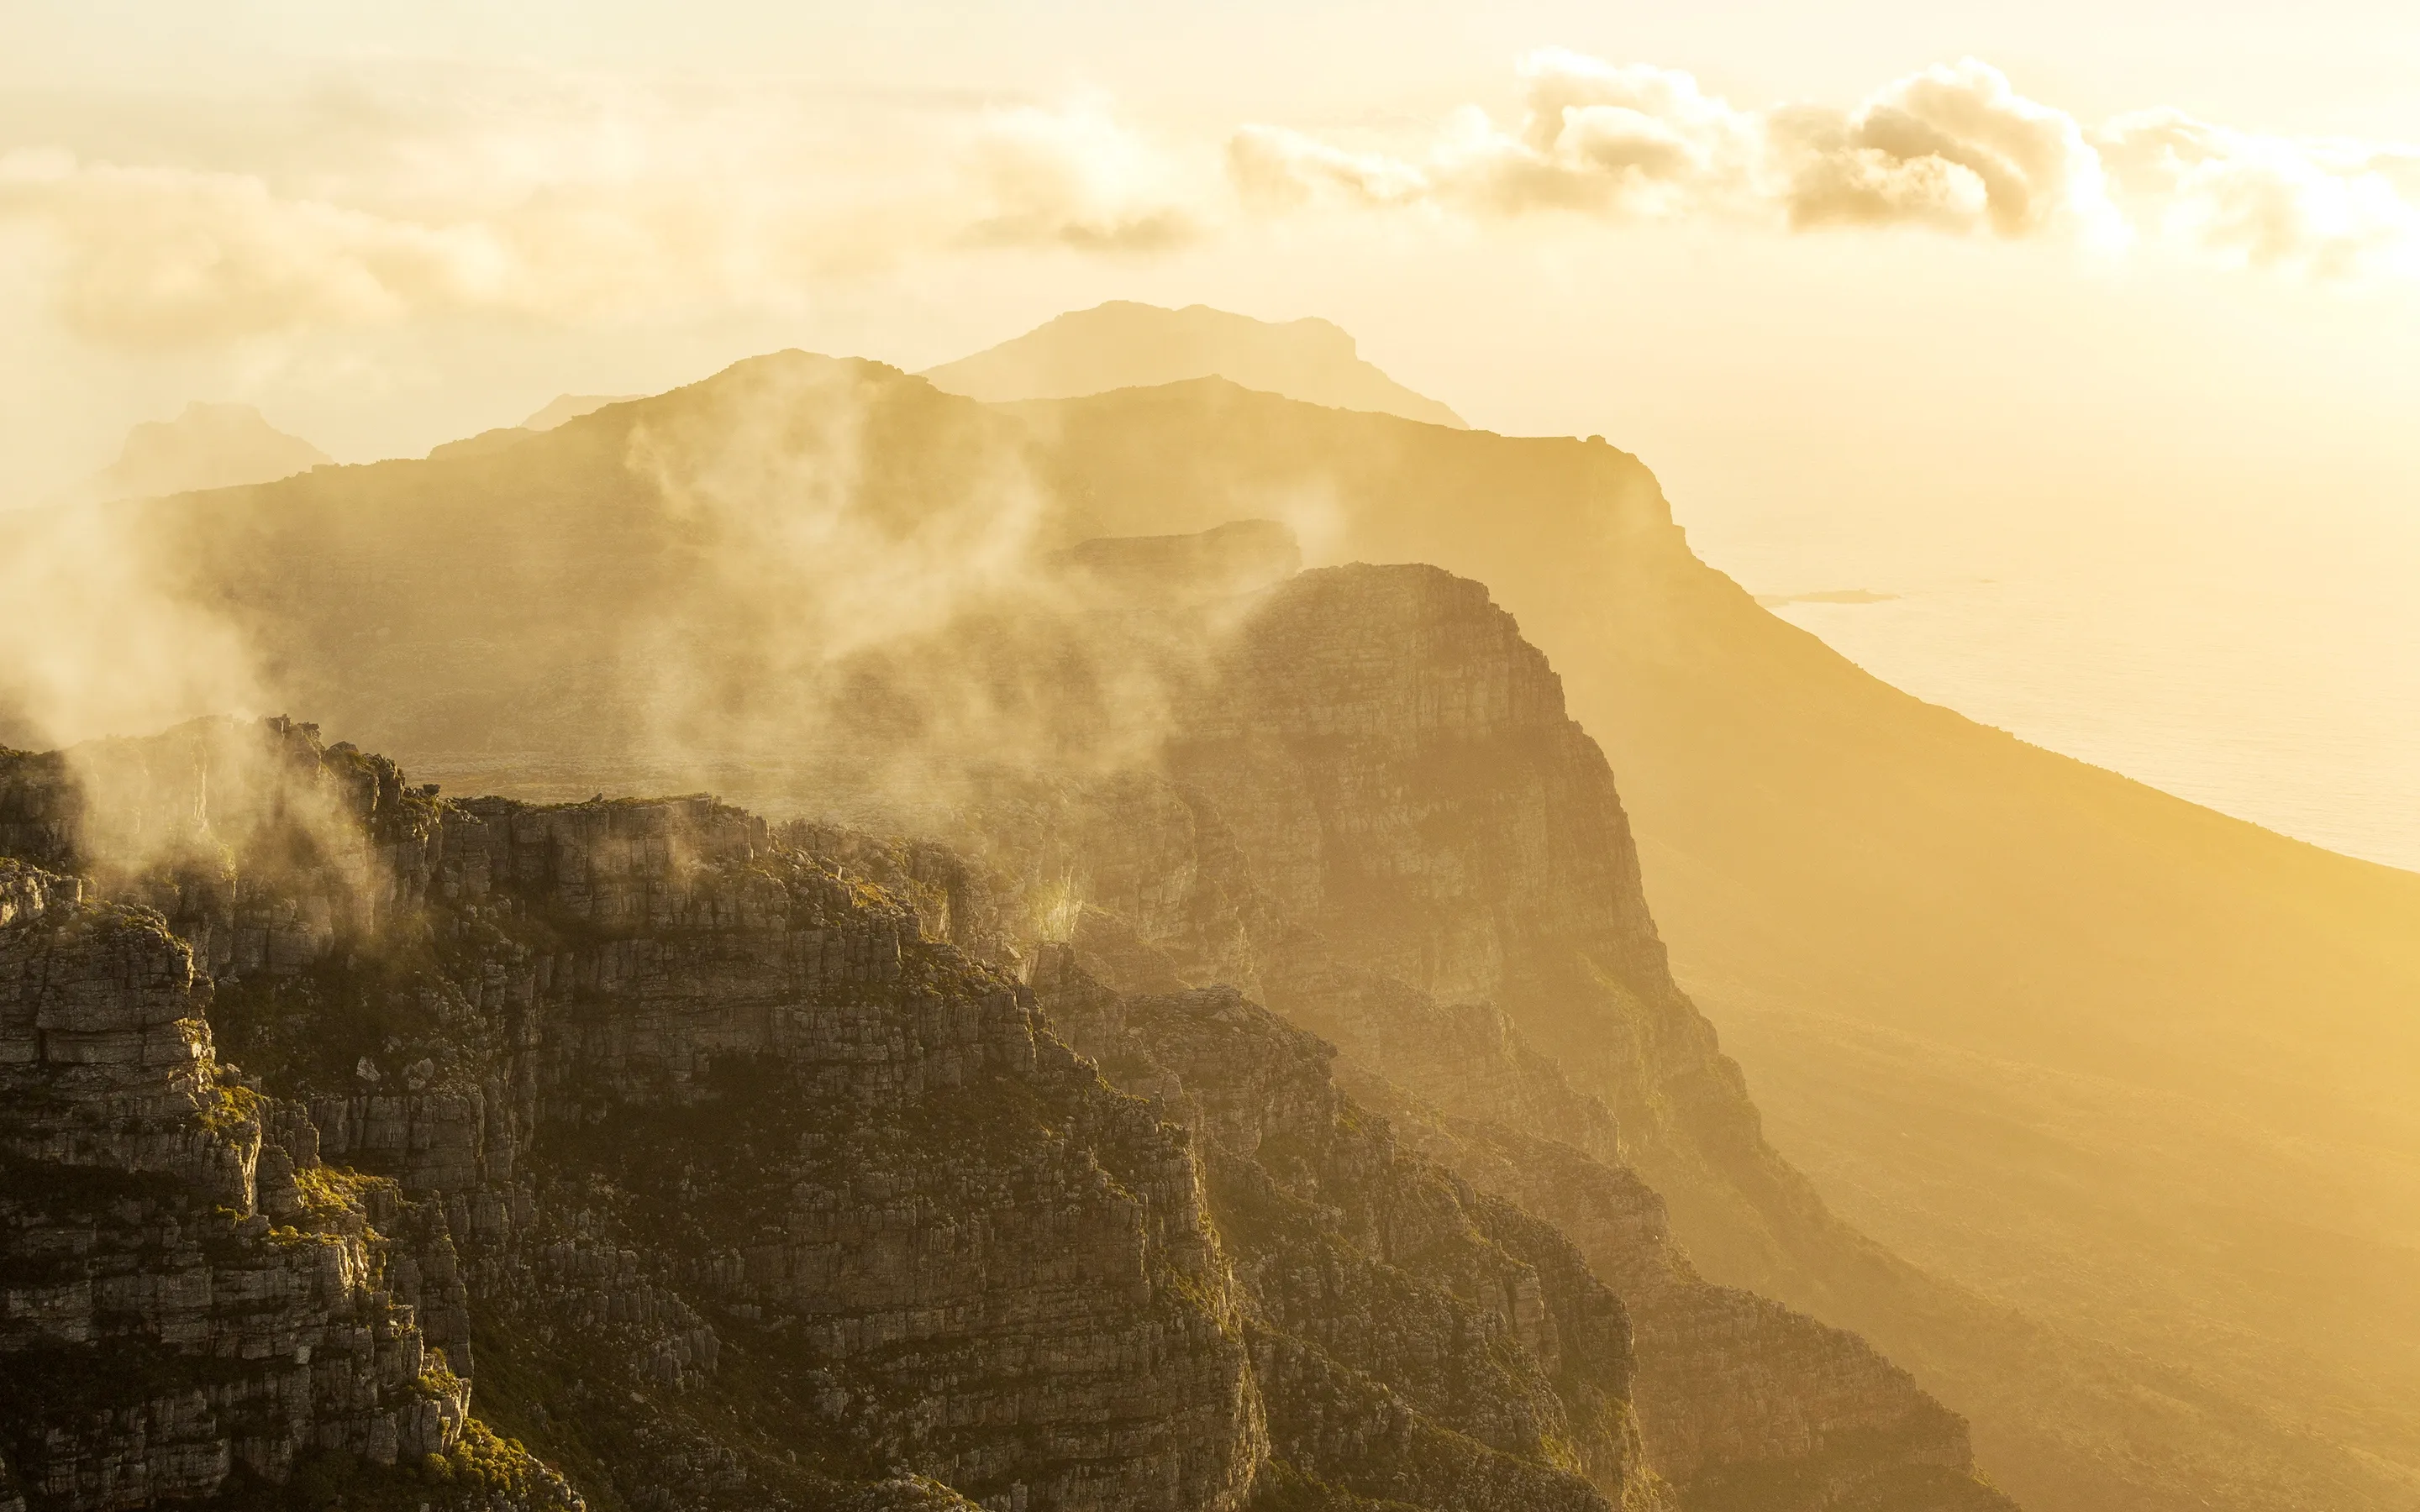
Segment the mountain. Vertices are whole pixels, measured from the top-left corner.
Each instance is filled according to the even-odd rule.
[[[1436,561],[1482,579],[1561,670],[1573,711],[1613,758],[1676,974],[1741,1050],[1752,1087],[1776,1089],[1786,1154],[1804,1149],[1838,1207],[1923,1264],[1929,1278],[1883,1263],[1745,1165],[1719,1182],[1643,1157],[1694,1257],[1717,1278],[1774,1294],[1869,1335],[1975,1422],[1980,1459],[2022,1500],[2062,1507],[2401,1506],[2420,1489],[2406,1407],[2420,1392],[2414,1120],[2406,1090],[2420,1069],[2420,878],[2319,851],[2032,747],[1891,689],[1768,612],[1688,552],[1651,472],[1612,447],[1559,440],[1465,441],[1377,418],[1332,417],[1210,380],[1014,409],[1054,438],[1055,486],[1094,532],[1175,528],[1249,506],[1285,518],[1283,501],[1311,499],[1336,557]]]
[[[547,809],[436,802],[388,764],[284,721],[204,723],[94,750],[0,761],[12,918],[0,927],[0,1148],[9,1156],[0,1473],[36,1507],[145,1506],[213,1497],[217,1505],[966,1507],[955,1495],[887,1470],[907,1458],[971,1488],[1048,1506],[1239,1505],[1265,1440],[1236,1312],[1184,1138],[1051,1041],[1028,992],[921,928],[905,903],[737,811],[701,799]],[[132,870],[92,841],[134,809],[209,818],[166,833]]]
[[[783,354],[486,453],[339,470],[143,511],[136,537],[168,580],[232,618],[280,694],[448,784],[535,800],[705,786],[787,813],[842,799],[876,810],[987,761],[1095,778],[1167,758],[1222,825],[1170,828],[1150,867],[1102,857],[1037,873],[1032,889],[1062,898],[1086,873],[1159,924],[1094,947],[1113,989],[1157,996],[1223,980],[1337,1045],[1342,1084],[1435,1160],[1563,1232],[1605,1280],[1629,1273],[1640,1335],[1718,1339],[1732,1324],[1650,1305],[1678,1270],[1647,1261],[1651,1208],[1702,1282],[1760,1293],[1871,1343],[1971,1424],[1982,1468],[2028,1505],[2071,1508],[2404,1508],[2413,1500],[2411,1181],[2420,880],[2297,845],[1991,732],[1876,683],[1695,559],[1647,468],[1609,445],[1483,434],[1304,404],[1215,378],[1062,400],[984,406],[878,366]],[[1556,703],[1509,652],[1466,677],[1417,671],[1485,625],[1478,615],[1281,645],[1263,676],[1219,659],[1233,628],[1215,603],[1132,583],[1090,540],[1181,535],[1248,518],[1295,522],[1324,562],[1431,562],[1481,583],[1559,675]],[[1513,700],[1525,735],[1509,745],[1377,739],[1354,721],[1387,698],[1413,731]],[[1054,810],[946,785],[925,822],[1001,835],[1028,816],[1047,855]],[[1573,720],[1608,755],[1641,881],[1612,857],[1594,769],[1541,754]],[[1336,710],[1287,702],[1292,667],[1328,667]],[[1248,856],[1253,887],[1201,888],[1231,853]],[[1235,552],[1147,548],[1152,561],[1221,567]],[[1092,615],[1078,631],[1027,610],[1074,598]],[[1653,1368],[1642,1355],[1638,1414],[1654,1445]],[[1271,764],[1211,761],[1260,741]],[[1295,927],[1326,943],[1307,957],[1283,943]],[[1291,924],[1251,926],[1255,896]]]
[[[2255,1437],[2224,1403],[2270,1399],[2281,1447],[2276,1504],[2391,1505],[2420,1495],[2409,1404],[2420,1396],[2420,1126],[2405,1091],[2420,1059],[2420,877],[2319,851],[2038,748],[1899,693],[1752,605],[1686,552],[1651,473],[1609,449],[1575,470],[1544,441],[1457,466],[1407,432],[1369,425],[1353,437],[1210,384],[1030,409],[1046,425],[1075,424],[1062,455],[1119,462],[1073,469],[1062,486],[1102,501],[1098,529],[1167,528],[1315,484],[1337,556],[1435,561],[1484,579],[1564,672],[1574,712],[1614,759],[1675,968],[1745,1066],[1772,1137],[1845,1216],[1929,1271],[2055,1328],[2181,1373],[2142,1392],[2122,1431],[2035,1399],[1989,1408],[1983,1370],[1953,1365],[1842,1300],[1817,1309],[1867,1329],[1976,1417],[1986,1462],[2046,1467],[2007,1478],[2039,1504],[2140,1505],[2094,1488],[2114,1473],[2135,1496],[2214,1469]],[[1817,1306],[1823,1286],[1779,1279],[1787,1263],[1740,1251],[1719,1273]],[[1245,386],[1314,399],[1263,368]],[[1691,1238],[1701,1257],[1723,1252],[1702,1227]],[[2047,1470],[2080,1452],[2096,1469]]]
[[[180,1495],[355,1504],[892,1507],[1324,1508],[2009,1512],[1971,1473],[1963,1425],[1857,1339],[1697,1277],[1618,1148],[1606,1107],[1562,1085],[1483,1008],[1414,1007],[1437,1024],[1492,1027],[1497,1056],[1597,1150],[1528,1140],[1598,1203],[1586,1247],[1432,1153],[1340,1083],[1338,1050],[1213,976],[1332,1013],[1361,994],[1419,996],[1306,930],[1285,863],[1304,836],[1228,830],[1211,786],[1243,817],[1311,750],[1266,717],[1258,669],[1306,645],[1330,648],[1293,698],[1364,737],[1318,757],[1441,814],[1477,795],[1441,758],[1458,746],[1589,794],[1566,861],[1621,971],[1702,1056],[1711,1044],[1663,973],[1604,759],[1561,715],[1552,674],[1477,585],[1425,568],[1357,567],[1295,576],[1233,599],[1233,660],[1202,671],[1181,784],[1151,772],[992,771],[952,822],[968,855],[807,822],[775,825],[710,800],[456,801],[307,725],[218,721],[42,756],[0,754],[0,1116],[5,1153],[0,1471],[43,1506],[142,1504]],[[1184,579],[1226,588],[1234,548],[1140,542],[1076,553],[1133,595],[1080,613],[1094,637],[1152,603],[1184,640],[1198,607]],[[1473,1148],[1522,1142],[1512,1128],[1432,1115],[1372,1068],[1355,1074]],[[1421,720],[1401,697],[1422,684],[1512,694],[1451,700],[1456,720]],[[1388,697],[1360,684],[1373,645],[1390,648]]]
[[[428,454],[431,459],[458,459],[509,448],[533,434],[550,431],[632,397],[625,395],[578,395],[564,393],[531,415],[520,425],[497,427],[469,437],[438,443]]]
[[[1419,422],[1463,428],[1466,423],[1448,407],[1403,387],[1359,356],[1354,337],[1327,321],[1311,317],[1275,324],[1195,304],[1177,311],[1125,301],[1061,316],[1028,333],[969,357],[927,370],[923,376],[943,392],[986,400],[1076,396],[1212,376],[1327,407],[1396,415]]]
[[[332,461],[330,457],[311,443],[274,429],[255,408],[244,405],[193,402],[174,421],[140,423],[131,429],[117,459],[84,486],[83,496],[97,500],[146,497],[273,481]]]
[[[546,431],[611,405],[628,401],[637,395],[585,395],[563,393],[521,422],[520,428],[532,431]]]

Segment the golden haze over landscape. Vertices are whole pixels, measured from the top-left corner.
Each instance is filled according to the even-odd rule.
[[[693,8],[23,7],[0,35],[0,1511],[148,1506],[1729,1512],[2397,1512],[2420,1501],[2420,518],[2408,417],[2420,399],[2420,21],[2335,0],[2298,10],[1618,8]]]

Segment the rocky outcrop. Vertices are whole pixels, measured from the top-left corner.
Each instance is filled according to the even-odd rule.
[[[912,1462],[967,1492],[1054,1506],[1236,1505],[1258,1459],[1256,1416],[1194,1165],[1183,1145],[1057,1043],[1018,985],[920,932],[914,915],[886,895],[772,841],[752,818],[696,799],[686,804],[477,809],[444,834],[443,886],[459,886],[470,906],[516,910],[504,994],[527,998],[540,1019],[535,1091],[549,1185],[602,1180],[626,1196],[598,1206],[603,1224],[644,1243],[670,1281],[738,1328],[750,1350],[873,1453]]]
[[[1637,1434],[1631,1322],[1620,1300],[1554,1228],[1414,1154],[1334,1085],[1331,1048],[1230,989],[1120,995],[1019,922],[1050,903],[938,847],[761,820],[705,797],[559,806],[442,801],[379,761],[280,722],[195,728],[108,753],[114,791],[74,785],[93,755],[0,761],[14,833],[91,881],[22,864],[0,874],[11,983],[0,1036],[46,1088],[105,1074],[152,1099],[148,1123],[108,1103],[81,1121],[49,1114],[13,1149],[40,1180],[101,1166],[140,1174],[178,1214],[211,1211],[236,1240],[338,1268],[243,1282],[281,1305],[240,1335],[154,1320],[154,1335],[202,1340],[159,1400],[65,1321],[46,1344],[97,1383],[79,1443],[39,1432],[9,1442],[34,1506],[138,1505],[264,1486],[288,1497],[401,1476],[440,1499],[470,1486],[644,1507],[940,1505],[960,1495],[998,1508],[1468,1507],[1665,1506]],[[1244,960],[1246,893],[1204,908],[1197,883],[1233,872],[1218,852],[1183,887],[1139,861],[1113,896],[1203,971]],[[103,1237],[75,1240],[91,1273],[192,1294],[190,1267],[116,1200],[107,1222],[70,1208],[0,1244],[0,1261],[29,1264],[82,1212]],[[1187,809],[1151,779],[1099,788],[1118,832],[1146,838]],[[246,1403],[294,1404],[296,1369],[334,1395],[282,1439],[254,1431]],[[112,802],[178,817],[132,851]],[[224,1360],[261,1361],[209,1384]]]
[[[53,815],[51,848],[134,891],[161,892],[193,931],[223,945],[216,993],[165,914],[109,903],[134,924],[94,933],[90,969],[64,975],[39,919],[8,926],[43,995],[6,1030],[51,1057],[141,1057],[209,1060],[209,1010],[258,1081],[293,1096],[273,1105],[288,1165],[390,1195],[397,1211],[377,1230],[425,1234],[422,1250],[398,1265],[494,1411],[613,1501],[631,1505],[827,1505],[838,1497],[915,1500],[883,1467],[911,1467],[1007,1507],[1240,1506],[1263,1457],[1259,1403],[1187,1144],[1052,1039],[1023,987],[921,930],[913,906],[772,838],[761,821],[705,799],[535,810],[507,803],[441,804],[391,779],[393,769],[281,722],[261,731],[179,732],[208,755],[264,764],[246,779],[279,800],[274,823],[203,822],[224,865],[214,888],[184,887],[194,856],[154,847],[138,869],[87,853],[106,803],[93,792],[33,794],[80,763],[13,763],[14,813]],[[191,814],[227,774],[148,752],[125,797]],[[221,1154],[165,1172],[170,1187],[230,1202],[254,1165]],[[43,1505],[115,1504],[58,1480],[57,1453],[42,1451]],[[21,913],[60,888],[19,869],[7,894]],[[25,1156],[42,1169],[91,1163],[53,1134]],[[121,1407],[111,1453],[134,1454],[139,1434]],[[272,1484],[292,1480],[290,1456],[249,1466]],[[114,943],[129,928],[168,953],[156,959]],[[327,1298],[297,1294],[300,1317],[334,1316]],[[400,1464],[445,1449],[404,1438]],[[207,1464],[199,1481],[130,1498],[213,1489]],[[370,1427],[368,1463],[396,1462]],[[456,1420],[468,1392],[445,1375]]]
[[[468,1420],[468,1388],[420,1322],[423,1306],[459,1331],[463,1292],[442,1215],[404,1199],[395,1186],[323,1165],[300,1110],[248,1090],[215,1057],[207,1016],[211,984],[160,914],[139,905],[83,900],[79,882],[1,862],[8,905],[0,921],[0,1451],[28,1506],[126,1507],[208,1497],[248,1484],[282,1485],[327,1461],[358,1462],[376,1472],[439,1464],[504,1483],[520,1506],[571,1504],[566,1489]]]
[[[1662,1200],[1626,1165],[1667,1175],[1716,1150],[1766,1155],[1736,1067],[1719,1053],[1712,1028],[1672,982],[1639,880],[1636,851],[1603,754],[1563,714],[1559,681],[1479,585],[1418,567],[1309,573],[1275,594],[1238,635],[1217,698],[1174,750],[1171,768],[1228,822],[1247,856],[1274,857],[1265,886],[1276,911],[1312,926],[1325,950],[1270,972],[1272,1002],[1348,1046],[1368,1072],[1447,1115],[1434,1150],[1450,1165],[1565,1228],[1631,1304],[1643,1344],[1639,1410],[1654,1463],[1697,1504],[1737,1503],[1745,1486],[1778,1504],[1827,1505],[1852,1496],[1909,1507],[2001,1504],[1972,1481],[1965,1426],[1860,1340],[1745,1292],[1705,1285],[1668,1237]],[[1804,1184],[1770,1160],[1775,1184]]]
[[[1550,1221],[1631,1307],[1641,1365],[1634,1396],[1651,1461],[1677,1484],[1689,1506],[2005,1508],[2007,1501],[1975,1481],[1965,1425],[1861,1339],[1751,1293],[1705,1282],[1669,1233],[1663,1199],[1633,1171],[1502,1124],[1446,1115],[1382,1083],[1368,1095],[1390,1115],[1408,1147]]]
[[[1440,1508],[1665,1506],[1663,1487],[1646,1468],[1630,1411],[1631,1326],[1621,1303],[1558,1233],[1397,1148],[1388,1127],[1335,1088],[1331,1047],[1226,988],[1122,997],[1088,977],[1070,948],[1045,947],[1033,977],[1044,1004],[1111,1076],[1185,1121],[1206,1151],[1213,1215],[1234,1263],[1275,1453],[1289,1473],[1365,1497]]]
[[[1172,777],[1206,799],[1236,839],[1272,911],[1316,932],[1338,960],[1449,1003],[1491,1003],[1611,1111],[1634,1157],[1652,1162],[1747,1117],[1728,1137],[1756,1136],[1736,1068],[1719,1054],[1712,1029],[1672,984],[1612,774],[1595,744],[1564,714],[1559,679],[1481,585],[1429,567],[1333,568],[1301,575],[1269,596],[1230,643],[1210,694],[1190,711],[1168,754]]]
[[[1708,1285],[1670,1236],[1664,1199],[1640,1173],[1701,1160],[1710,1142],[1762,1149],[1734,1069],[1667,972],[1611,777],[1594,745],[1563,717],[1555,675],[1479,586],[1419,566],[1306,573],[1250,609],[1181,722],[1163,778],[995,792],[964,816],[996,865],[1030,864],[1047,835],[1057,891],[1080,901],[1067,930],[1087,969],[1123,991],[1148,995],[1219,980],[1237,982],[1342,1050],[1339,1075],[1367,1105],[1390,1115],[1407,1141],[1466,1181],[1554,1224],[1626,1303],[1641,1346],[1635,1400],[1648,1460],[1688,1505],[2001,1507],[2006,1502],[1975,1479],[1964,1425],[1860,1339],[1743,1291]],[[1001,884],[1003,897],[1052,890],[1032,874]]]
[[[54,756],[0,758],[0,836],[49,877],[87,874],[94,908],[132,910],[188,950],[200,1012],[127,977],[91,994],[119,1039],[87,1047],[71,991],[44,1021],[0,1025],[0,1043],[139,1059],[171,1041],[263,1100],[260,1170],[325,1171],[353,1194],[424,1349],[444,1351],[463,1439],[522,1445],[600,1503],[640,1506],[913,1504],[917,1476],[993,1507],[1557,1506],[1977,1509],[2005,1504],[1972,1477],[1962,1425],[1854,1337],[1697,1277],[1640,1176],[1740,1131],[1711,1032],[1668,980],[1604,761],[1562,715],[1553,674],[1478,587],[1418,567],[1306,574],[1214,617],[1238,625],[1211,660],[1171,676],[1178,731],[1160,771],[986,777],[939,829],[970,854],[807,822],[776,826],[706,797],[555,805],[448,799],[303,724],[215,724]],[[0,879],[0,907],[48,916],[66,884],[22,868]],[[292,1487],[303,1472],[271,1456],[244,1473]],[[386,1464],[329,1429],[365,1475]]]

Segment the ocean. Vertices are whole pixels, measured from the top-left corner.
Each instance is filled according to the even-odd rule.
[[[2328,513],[2323,504],[2281,511],[2278,519],[2031,519],[1978,529],[1974,521],[1742,515],[1682,519],[1700,554],[1789,619],[1887,683],[1993,727],[2219,810],[2350,856],[2420,872],[2420,519]]]

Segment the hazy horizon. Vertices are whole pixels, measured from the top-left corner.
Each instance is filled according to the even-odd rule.
[[[2420,8],[2385,2],[1782,6],[943,4],[28,0],[0,14],[0,1512],[243,1506],[667,1512],[2411,1512],[2420,1489]]]
[[[129,428],[200,402],[240,402],[344,462],[407,455],[523,418],[562,393],[656,393],[783,347],[931,367],[1110,298],[1333,320],[1393,379],[1506,434],[1602,434],[1648,461],[1708,556],[1762,594],[1871,587],[1893,602],[1781,609],[1888,679],[2032,739],[2354,855],[2420,866],[2420,755],[2406,710],[2420,624],[2397,579],[2420,527],[2420,459],[2406,440],[2420,396],[2420,18],[2368,2],[2303,7],[2286,28],[2257,8],[1913,7],[1870,1],[1844,13],[1335,7],[1199,20],[1132,9],[706,8],[675,28],[634,8],[430,8],[405,20],[356,6],[19,7],[0,30],[0,508],[59,498],[111,461]],[[2018,579],[2074,597],[2064,620],[2008,602]],[[2092,644],[2118,635],[2141,654],[2102,679]]]
[[[1714,502],[1675,492],[1674,511],[1699,551],[1789,619],[1893,685],[2030,740],[2229,814],[2352,856],[2420,872],[2420,701],[2396,695],[2420,684],[2420,613],[2409,600],[2407,563],[2420,561],[2420,517],[2365,521],[2357,512],[2307,510],[2286,535],[2252,517],[2219,516],[2188,539],[2175,537],[2165,500],[2134,499],[2079,535],[2072,521],[2039,513],[1978,529],[1880,507],[1820,509],[1797,494]]]

